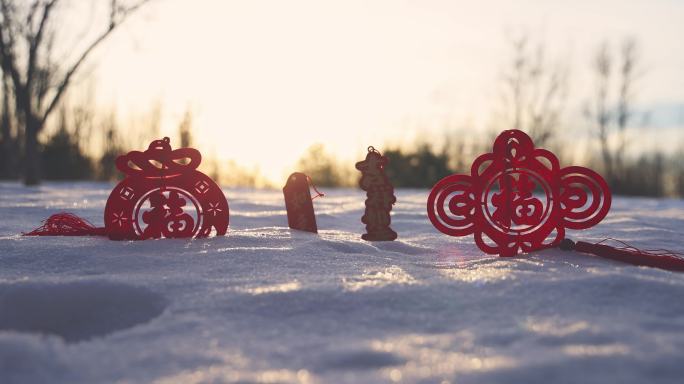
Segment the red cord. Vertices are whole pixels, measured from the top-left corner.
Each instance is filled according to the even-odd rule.
[[[618,261],[628,263],[633,265],[654,267],[672,271],[677,271],[684,272],[684,255],[680,253],[664,249],[641,250],[623,241],[611,238],[607,238],[595,243],[590,243],[579,241],[574,245],[574,249],[580,252],[588,253]],[[609,241],[613,241],[623,245],[620,247],[615,247],[604,244]]]
[[[624,241],[618,239],[612,238],[606,238],[594,244],[603,244],[611,241],[619,243],[623,245],[623,247],[613,247],[620,250],[622,250],[640,254],[646,254],[656,256],[664,256],[675,257],[684,259],[684,254],[676,252],[666,249],[646,249],[642,250]]]
[[[324,197],[325,195],[325,194],[319,191],[314,184],[311,178],[307,175],[307,179],[310,185],[314,190],[316,193],[316,195],[311,198],[313,200],[318,197]]]

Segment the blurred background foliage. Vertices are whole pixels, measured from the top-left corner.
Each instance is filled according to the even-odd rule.
[[[559,133],[571,126],[581,125],[591,135],[596,152],[585,154],[582,164],[600,171],[617,194],[648,196],[684,196],[684,148],[674,153],[664,153],[655,149],[634,152],[648,118],[648,112],[636,107],[644,69],[643,48],[635,38],[626,37],[620,41],[597,41],[598,47],[584,70],[593,77],[591,91],[584,96],[583,122],[567,118],[568,90],[571,71],[561,58],[548,57],[544,44],[524,34],[516,37],[506,37],[510,53],[502,62],[500,76],[499,94],[492,102],[489,131],[469,131],[467,127],[449,131],[439,137],[422,137],[409,144],[371,143],[390,159],[386,171],[396,188],[429,188],[439,179],[456,172],[468,172],[472,160],[480,153],[490,150],[493,139],[500,130],[518,128],[530,134],[537,145],[555,151],[564,165],[573,165],[572,142],[563,142]],[[40,36],[42,25],[35,21],[26,28],[19,28],[19,3],[3,0],[0,55],[3,60],[0,94],[0,179],[22,179],[29,185],[41,180],[115,180],[121,177],[115,166],[115,157],[128,151],[146,149],[150,138],[159,137],[162,102],[154,103],[136,117],[120,122],[115,107],[106,112],[95,108],[89,96],[79,99],[70,95],[68,83],[53,81],[60,78],[68,80],[69,72],[56,65],[48,44]],[[342,162],[328,151],[324,143],[314,143],[301,157],[292,170],[307,173],[316,185],[323,187],[354,187],[359,177],[353,162]],[[258,167],[244,168],[234,161],[219,162],[212,153],[205,153],[201,169],[224,185],[240,187],[279,187],[278,181],[267,179]],[[193,108],[189,106],[177,123],[177,136],[171,139],[182,146],[193,146]],[[113,0],[111,22],[104,32],[104,38],[145,0],[125,8]],[[28,57],[35,53],[34,65],[23,68],[8,43],[24,37]],[[36,12],[34,19],[39,20],[54,1],[37,1],[25,12]],[[42,125],[34,121],[37,109],[44,111]],[[56,108],[48,110],[42,103],[52,98]],[[16,75],[17,70],[26,70],[25,76]],[[34,162],[38,170],[30,168]]]

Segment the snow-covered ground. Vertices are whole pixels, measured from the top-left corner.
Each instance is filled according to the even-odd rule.
[[[470,238],[452,238],[438,233],[427,220],[425,209],[427,191],[399,191],[392,222],[400,238],[395,242],[373,243],[361,241],[364,192],[352,190],[327,191],[327,197],[315,200],[320,235],[289,231],[281,191],[225,190],[231,208],[231,229],[225,237],[189,241],[170,240],[118,242],[96,237],[20,237],[52,213],[67,210],[100,224],[110,184],[48,184],[35,188],[0,183],[0,383],[386,383],[684,383],[684,274],[630,266],[586,255],[550,250],[507,260],[482,254]],[[648,248],[684,249],[684,201],[616,198],[609,216],[594,229],[570,233],[568,237],[590,241],[612,236]]]

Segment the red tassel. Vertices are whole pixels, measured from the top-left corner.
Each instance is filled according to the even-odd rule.
[[[106,235],[104,227],[96,227],[87,220],[70,213],[62,212],[51,216],[45,220],[41,226],[30,232],[22,234],[26,236],[102,236]]]
[[[619,240],[608,238],[596,243],[590,243],[579,241],[573,245],[571,240],[568,239],[564,240],[565,244],[561,244],[561,249],[573,249],[580,252],[587,253],[606,258],[638,266],[645,266],[658,268],[671,271],[684,272],[684,255],[678,253],[663,249],[641,250],[625,242]],[[613,241],[622,245],[618,247],[614,247],[604,244],[602,244],[609,241]]]
[[[307,177],[308,182],[312,188],[313,188],[316,193],[316,195],[311,198],[313,200],[318,197],[324,197],[325,195],[325,194],[319,191],[314,184],[311,178],[307,175],[306,177]]]

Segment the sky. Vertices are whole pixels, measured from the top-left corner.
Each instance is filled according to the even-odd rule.
[[[643,74],[638,83],[637,101],[639,108],[652,114],[641,147],[671,150],[684,144],[684,52],[680,36],[684,36],[684,1],[667,0],[633,1],[546,0],[542,1],[350,0],[343,1],[303,0],[282,1],[154,0],[121,27],[92,57],[78,83],[102,110],[115,109],[123,123],[150,110],[155,103],[161,107],[161,134],[177,138],[177,127],[187,109],[192,110],[195,144],[204,154],[257,168],[274,182],[285,178],[307,147],[321,142],[340,159],[351,163],[362,156],[368,144],[379,148],[421,140],[440,145],[447,131],[476,136],[488,129],[501,82],[501,74],[510,58],[509,38],[524,33],[545,45],[550,59],[567,64],[570,71],[569,95],[563,129],[585,135],[588,129],[580,115],[581,107],[591,95],[591,57],[603,40],[616,45],[627,35],[637,38],[642,54]],[[97,6],[71,1],[72,8],[64,11],[65,29],[80,31],[79,23],[97,29]]]

